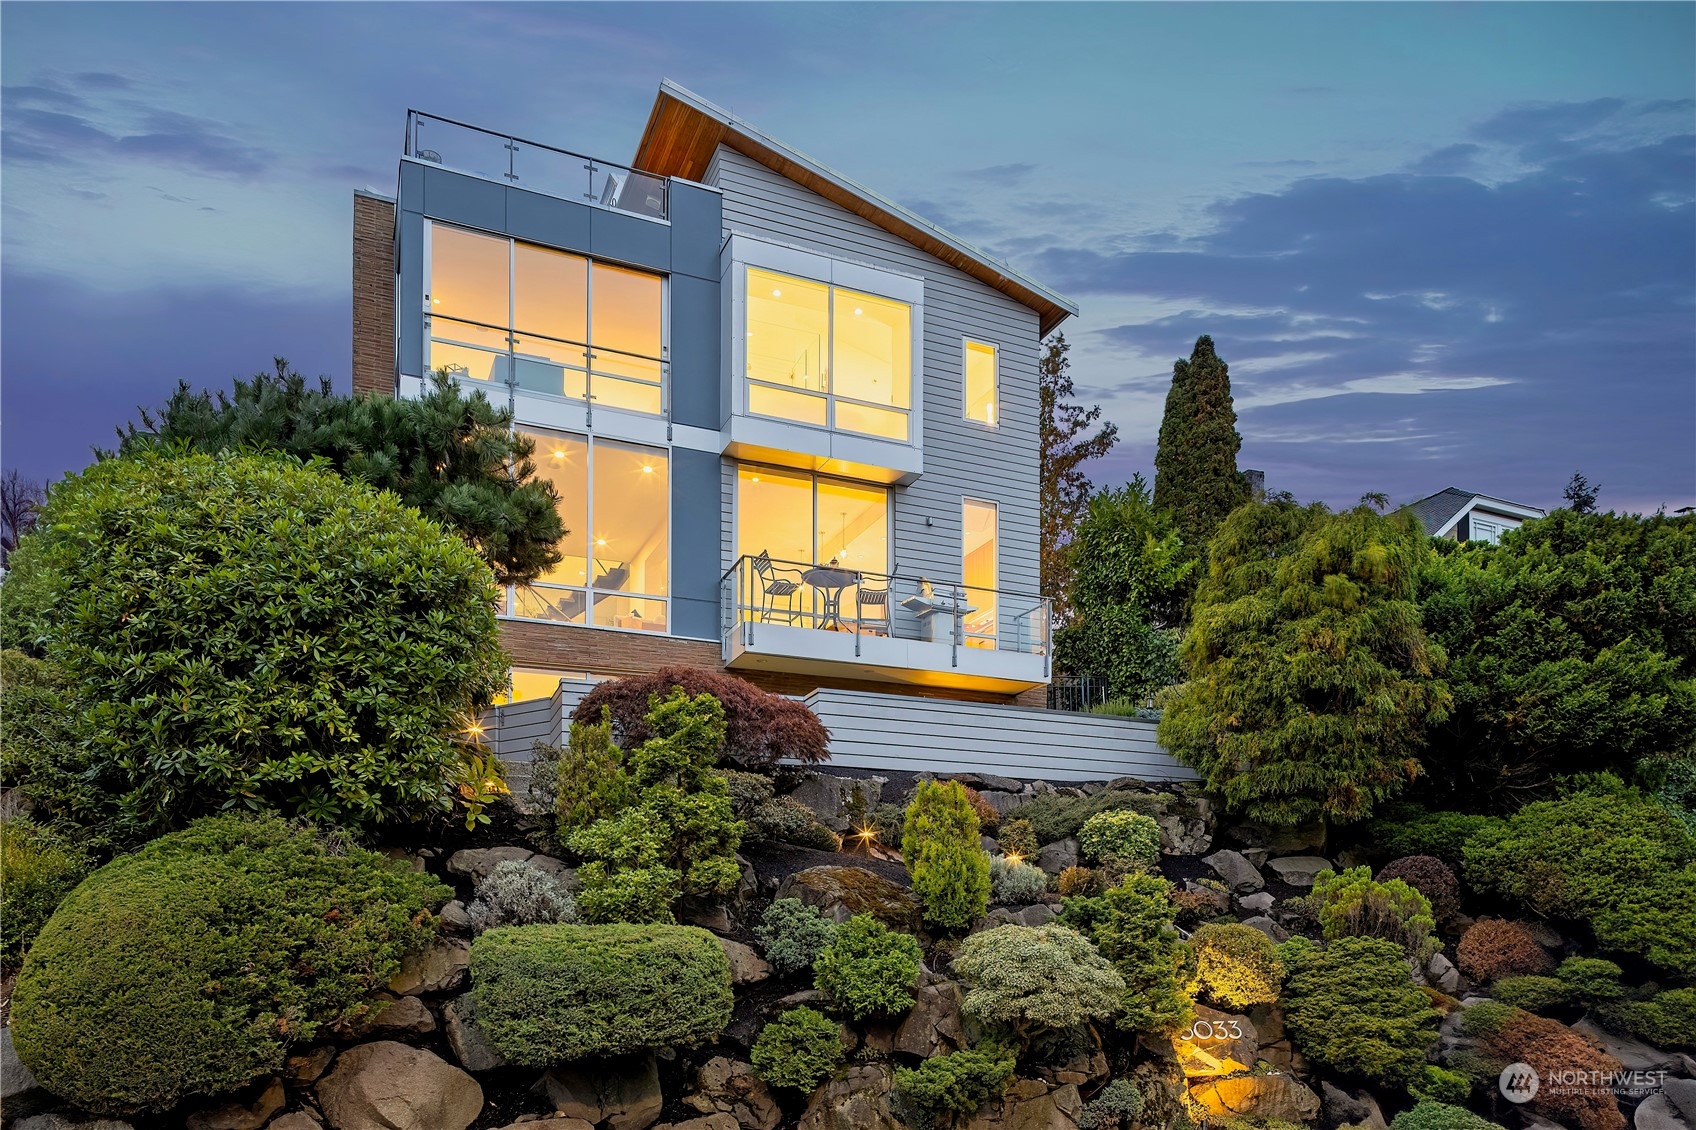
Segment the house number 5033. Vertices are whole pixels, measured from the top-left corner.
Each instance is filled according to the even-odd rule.
[[[1183,1034],[1182,1038],[1189,1041],[1238,1040],[1243,1038],[1240,1022],[1233,1020],[1213,1022],[1199,1019]]]

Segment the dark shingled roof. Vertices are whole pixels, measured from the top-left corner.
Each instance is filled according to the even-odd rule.
[[[1405,508],[1413,513],[1428,534],[1436,534],[1456,516],[1469,503],[1478,496],[1475,492],[1464,491],[1453,487],[1449,487],[1437,493],[1410,504]]]

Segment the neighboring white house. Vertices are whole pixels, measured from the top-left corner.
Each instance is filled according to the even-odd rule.
[[[1453,487],[1411,503],[1408,507],[1430,535],[1463,541],[1470,540],[1497,544],[1503,532],[1519,527],[1523,522],[1545,516],[1546,512],[1539,508],[1507,501]]]

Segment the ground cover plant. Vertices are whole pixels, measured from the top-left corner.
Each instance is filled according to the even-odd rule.
[[[382,857],[269,818],[209,817],[101,867],[68,896],[42,929],[18,980],[12,1002],[12,1031],[18,1055],[45,1087],[91,1112],[117,1114],[166,1110],[188,1096],[230,1091],[281,1067],[287,1047],[339,1022],[363,1017],[371,997],[436,931],[430,911],[451,894],[441,883]]]

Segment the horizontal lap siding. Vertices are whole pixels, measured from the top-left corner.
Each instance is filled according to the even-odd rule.
[[[1195,773],[1166,754],[1154,737],[1154,723],[1137,719],[931,699],[910,699],[837,690],[819,690],[805,699],[831,732],[831,763],[842,767],[943,773],[981,771],[1024,779],[1087,781],[1129,776],[1154,781],[1195,779]]]
[[[924,575],[936,580],[958,579],[961,569],[961,500],[967,496],[998,504],[1000,588],[1020,592],[1038,591],[1038,315],[1021,304],[748,158],[721,146],[708,170],[708,181],[722,189],[725,229],[793,245],[822,254],[921,275],[925,281],[923,404],[924,474],[916,484],[896,490],[895,558],[903,573]],[[962,420],[962,340],[965,336],[1000,346],[1002,426],[992,429]],[[726,561],[733,549],[727,530]]]

